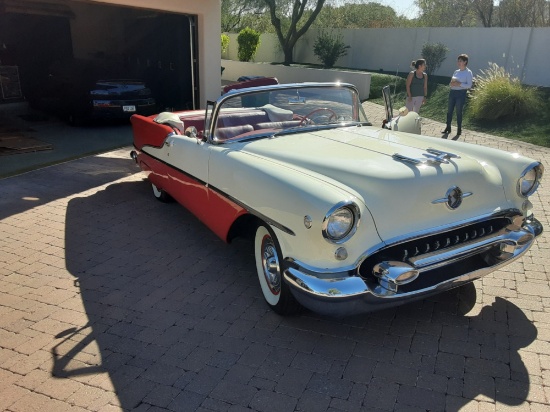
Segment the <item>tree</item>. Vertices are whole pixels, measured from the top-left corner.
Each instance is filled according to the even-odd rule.
[[[501,0],[498,7],[498,22],[501,27],[541,27],[550,25],[550,3],[546,0]]]
[[[493,18],[495,10],[494,0],[469,0],[469,3],[476,13],[479,20],[484,27],[492,27],[493,23]]]
[[[470,7],[469,0],[415,0],[417,7],[421,10],[419,21],[422,25],[430,27],[471,27],[477,25],[477,18],[472,8]]]
[[[407,19],[403,17],[399,17],[393,8],[382,4],[370,3],[346,3],[342,6],[327,4],[323,8],[313,26],[321,27],[341,28],[381,28],[407,26]]]
[[[271,22],[274,27],[278,40],[284,54],[284,64],[288,65],[293,62],[293,51],[298,39],[306,33],[319,14],[326,0],[264,0],[268,8]]]
[[[258,15],[262,13],[262,9],[264,6],[263,0],[221,0],[221,32],[229,32],[240,31],[243,27],[242,20],[251,15]]]

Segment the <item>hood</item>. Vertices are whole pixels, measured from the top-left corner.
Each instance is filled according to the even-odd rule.
[[[467,154],[441,143],[440,139],[403,133],[370,127],[353,127],[343,128],[279,136],[247,143],[243,150],[248,153],[284,163],[305,173],[311,173],[331,184],[342,188],[360,199],[369,210],[376,224],[380,237],[385,241],[398,236],[469,219],[496,211],[494,205],[507,206],[500,173],[485,160],[481,161]],[[429,148],[452,153],[458,157],[449,159],[447,163],[414,164],[392,158],[395,154],[414,159],[426,159]],[[463,200],[459,207],[452,209],[445,204],[449,191],[455,187],[459,187],[463,194]]]

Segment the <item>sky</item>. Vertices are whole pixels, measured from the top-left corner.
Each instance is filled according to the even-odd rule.
[[[408,18],[412,18],[417,17],[419,10],[415,4],[415,0],[372,0],[375,2],[386,5],[391,7],[399,14],[404,16]]]

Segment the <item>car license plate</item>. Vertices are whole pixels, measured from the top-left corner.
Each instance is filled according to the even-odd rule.
[[[127,105],[123,106],[123,111],[126,112],[135,112],[136,110],[136,109],[135,105]]]

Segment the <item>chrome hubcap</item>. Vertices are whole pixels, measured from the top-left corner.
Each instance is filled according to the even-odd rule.
[[[262,248],[263,252],[262,265],[265,278],[270,289],[273,294],[279,294],[281,286],[281,281],[279,263],[277,254],[275,246],[270,238],[266,236],[264,239]]]

